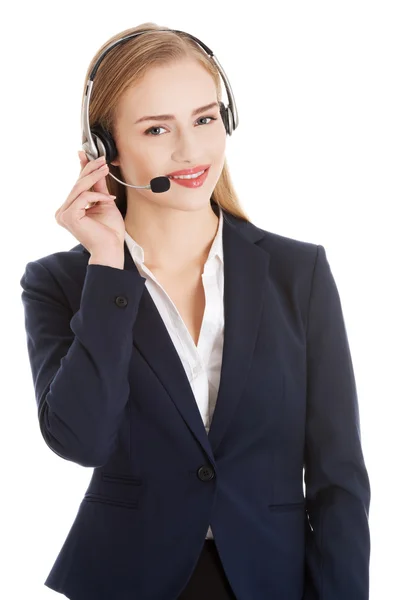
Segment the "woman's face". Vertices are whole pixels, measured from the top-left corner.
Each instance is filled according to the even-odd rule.
[[[223,168],[225,156],[226,132],[220,115],[214,80],[199,63],[190,58],[165,66],[151,68],[140,82],[126,91],[117,106],[114,136],[119,156],[111,164],[120,166],[123,181],[133,185],[148,185],[152,178],[167,175],[175,171],[205,165],[210,165],[207,177],[201,187],[187,189],[171,180],[169,191],[162,193],[155,193],[150,190],[126,188],[128,201],[143,198],[159,205],[184,209],[197,208],[207,205]],[[170,114],[175,118],[160,118],[136,122],[146,116]],[[194,110],[212,103],[216,105],[193,116]]]

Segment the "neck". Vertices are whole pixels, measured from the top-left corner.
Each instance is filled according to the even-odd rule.
[[[127,232],[144,250],[144,263],[151,270],[161,270],[166,273],[184,269],[185,267],[196,266],[202,267],[206,261],[212,244],[218,229],[219,217],[214,212],[210,203],[198,210],[186,211],[168,207],[164,208],[145,200],[135,198],[134,202],[127,200],[127,210],[125,218],[125,228]]]

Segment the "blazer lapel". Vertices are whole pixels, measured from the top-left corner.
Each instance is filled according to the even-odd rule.
[[[208,436],[184,368],[166,327],[151,296],[145,286],[133,332],[133,343],[158,377],[189,428],[207,453],[211,462],[239,402],[251,363],[259,326],[264,300],[270,255],[253,243],[262,238],[265,233],[250,223],[246,223],[224,212],[223,242],[224,258],[224,294],[225,324],[222,367],[219,391],[215,409]],[[125,268],[138,271],[125,242]]]

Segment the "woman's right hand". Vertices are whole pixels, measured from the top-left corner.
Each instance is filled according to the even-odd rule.
[[[94,161],[89,161],[84,152],[79,151],[81,170],[79,177],[65,201],[55,213],[57,223],[72,233],[81,244],[92,254],[100,252],[104,255],[108,249],[113,251],[117,248],[123,249],[124,245],[125,225],[124,219],[115,202],[114,197],[109,195],[105,178],[108,172],[108,166],[103,157]],[[85,208],[90,203],[96,203],[95,205]],[[92,186],[94,191],[89,191]]]

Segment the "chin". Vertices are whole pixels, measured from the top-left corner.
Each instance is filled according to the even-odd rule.
[[[167,201],[162,202],[162,200],[157,201],[157,204],[166,208],[174,209],[189,212],[195,211],[204,210],[211,205],[211,192],[208,196],[204,195],[200,196],[200,195],[190,197],[189,195],[180,199],[175,197],[173,200]],[[192,189],[187,191],[193,191]]]

